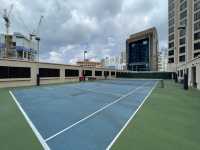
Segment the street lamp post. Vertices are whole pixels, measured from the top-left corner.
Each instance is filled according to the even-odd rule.
[[[87,51],[84,51],[84,63],[86,59],[86,55]]]
[[[84,64],[86,60],[86,55],[87,51],[85,50],[84,49],[84,54],[83,67],[82,65],[83,69],[83,75],[85,81],[85,73],[84,68]]]
[[[39,57],[40,47],[39,42],[40,44],[40,37],[35,37],[35,39],[37,42],[38,58],[37,59],[37,86],[40,86],[40,81],[39,68]]]
[[[188,34],[187,36],[187,30],[186,26],[181,26],[177,29],[180,31],[183,30],[181,31],[185,31],[186,36],[185,37],[185,48],[186,46],[185,51],[185,60],[184,75],[184,89],[187,90],[188,90],[188,78],[187,63],[188,51],[187,38]]]

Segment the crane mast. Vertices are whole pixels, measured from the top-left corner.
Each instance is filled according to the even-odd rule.
[[[13,3],[10,7],[9,11],[6,9],[4,9],[3,20],[4,18],[6,30],[6,34],[9,34],[10,25],[11,23],[10,16],[12,12],[14,6]]]
[[[4,55],[3,57],[7,58],[9,54],[9,49],[10,51],[12,41],[9,35],[10,31],[11,20],[10,17],[11,14],[14,6],[12,3],[9,10],[5,9],[4,8],[4,12],[3,16],[2,16],[5,22],[6,33],[5,36],[5,46]]]

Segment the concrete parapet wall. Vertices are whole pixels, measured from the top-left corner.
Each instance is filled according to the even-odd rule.
[[[60,70],[60,76],[58,77],[46,77],[40,78],[40,83],[43,84],[50,84],[61,83],[74,82],[78,82],[80,77],[82,76],[82,71],[85,70],[91,70],[92,72],[92,76],[89,76],[100,80],[105,79],[104,75],[104,71],[109,71],[109,74],[108,79],[116,78],[116,70],[109,69],[103,68],[91,68],[93,67],[84,68],[79,66],[73,65],[57,64],[49,63],[45,63],[39,62],[41,63],[34,62],[22,61],[16,60],[0,59],[0,68],[1,66],[8,67],[26,67],[30,68],[30,78],[1,78],[0,76],[0,88],[11,87],[28,86],[32,86],[36,85],[37,80],[38,68],[58,69]],[[65,74],[65,69],[69,69],[78,70],[79,72],[79,76],[73,77],[66,77]],[[102,71],[102,76],[95,76],[95,71]],[[111,72],[115,72],[115,76],[111,76]]]

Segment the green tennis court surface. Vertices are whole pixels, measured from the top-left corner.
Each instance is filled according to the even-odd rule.
[[[188,92],[184,92],[180,87],[170,82],[165,82],[166,88],[162,89],[158,87],[156,89],[151,96],[146,102],[145,104],[137,114],[128,127],[121,135],[112,148],[115,149],[173,149],[193,149],[199,149],[199,141],[200,137],[198,133],[200,121],[199,118],[200,110],[200,106],[199,99],[200,95],[199,91],[192,90]],[[0,139],[2,139],[0,142],[0,149],[37,149],[42,149],[42,147],[35,136],[20,112],[6,89],[0,89],[0,119],[2,120],[0,126]],[[111,95],[109,90],[104,91],[103,95],[106,97],[110,94],[110,97],[119,96],[120,92],[115,89],[115,93]],[[97,90],[92,90],[87,87],[88,92],[96,92],[98,95],[99,91]],[[84,93],[78,92],[71,95],[72,96],[82,95]],[[121,90],[122,93],[126,91]],[[51,87],[50,85],[45,88]]]

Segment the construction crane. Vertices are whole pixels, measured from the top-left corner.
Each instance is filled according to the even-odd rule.
[[[32,39],[32,37],[36,37],[39,36],[40,29],[41,23],[42,25],[42,21],[44,17],[45,16],[41,16],[38,24],[35,30],[34,29],[32,33],[30,33],[30,39]]]
[[[34,36],[35,38],[35,39],[37,42],[37,52],[38,50],[37,55],[37,63],[38,61],[37,65],[38,63],[37,68],[38,68],[37,71],[37,77],[36,75],[37,81],[37,86],[40,86],[40,79],[39,70],[39,66],[40,62],[39,64],[40,57],[39,59],[40,55],[39,57],[40,51],[40,47],[39,43],[40,43],[39,31],[42,21],[44,17],[45,16],[41,16],[37,27],[31,34],[30,32],[30,39],[31,41]]]
[[[9,34],[10,24],[11,24],[10,17],[12,11],[14,6],[14,4],[11,4],[10,9],[9,10],[5,9],[4,10],[3,18],[5,22],[6,30],[6,34]]]

